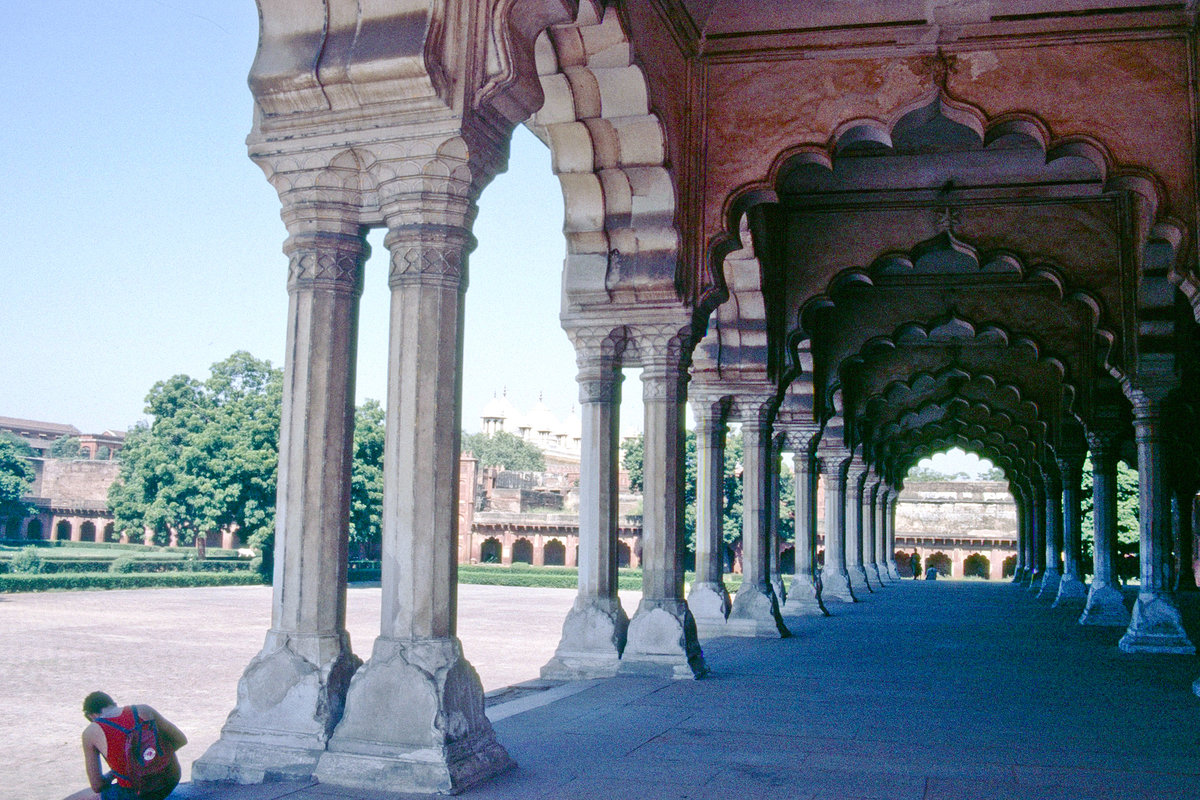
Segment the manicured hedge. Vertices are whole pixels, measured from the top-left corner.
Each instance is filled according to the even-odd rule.
[[[177,572],[145,574],[113,574],[109,573],[20,575],[14,574],[0,575],[0,593],[29,592],[59,590],[168,588],[215,586],[261,585],[262,579],[257,573],[244,571],[233,573]]]

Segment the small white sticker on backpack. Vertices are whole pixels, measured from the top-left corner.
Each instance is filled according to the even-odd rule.
[[[157,753],[155,749],[151,747],[152,748],[148,748],[143,752],[142,757],[143,762],[150,762],[156,757]]]

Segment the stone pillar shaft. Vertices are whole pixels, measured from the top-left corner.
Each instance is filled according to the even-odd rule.
[[[827,614],[821,602],[817,571],[816,546],[818,533],[817,528],[817,500],[819,469],[809,449],[809,443],[805,437],[797,446],[793,461],[795,485],[795,562],[793,580],[782,612],[789,614]]]
[[[1064,557],[1063,573],[1055,603],[1055,607],[1067,607],[1081,611],[1086,600],[1087,590],[1083,582],[1082,554],[1081,507],[1082,454],[1072,454],[1059,460],[1059,467],[1062,478]]]
[[[845,523],[846,501],[846,470],[850,457],[849,452],[835,447],[818,451],[821,473],[825,479],[825,507],[824,526],[825,532],[824,565],[821,571],[821,595],[824,601],[836,600],[855,602],[846,563],[846,527]]]
[[[1117,526],[1117,437],[1110,432],[1089,432],[1089,444],[1093,469],[1093,575],[1084,610],[1079,620],[1081,624],[1127,626],[1131,617],[1126,609],[1116,566]]]
[[[334,209],[284,209],[292,234],[283,248],[290,258],[288,325],[280,438],[272,622],[262,651],[250,662],[239,684],[237,706],[223,727],[221,738],[196,763],[192,774],[198,779],[258,783],[271,774],[301,779],[311,775],[342,713],[348,684],[360,661],[353,655],[345,628],[346,576],[354,415],[354,385],[358,306],[362,283],[362,266],[369,252],[364,239],[349,215]]]
[[[850,463],[845,484],[845,532],[846,566],[854,593],[860,598],[871,591],[867,578],[864,560],[864,536],[862,498],[867,469],[860,456],[856,456]]]
[[[1063,534],[1062,484],[1056,465],[1050,465],[1045,471],[1045,516],[1046,524],[1044,546],[1045,567],[1039,591],[1038,597],[1052,600],[1056,599],[1061,578],[1061,557]]]
[[[696,420],[697,476],[696,499],[696,569],[695,580],[688,597],[688,604],[696,621],[698,632],[703,637],[723,634],[731,603],[723,578],[724,458],[726,430],[724,407],[698,403],[694,408]]]
[[[1118,645],[1125,652],[1195,653],[1195,649],[1183,629],[1181,617],[1171,593],[1171,541],[1170,500],[1165,478],[1165,434],[1162,417],[1163,398],[1136,390],[1133,394],[1134,426],[1138,450],[1140,549],[1140,587],[1128,630]]]
[[[617,573],[619,428],[618,424],[621,376],[611,363],[580,358],[581,450],[579,497],[579,519],[578,592],[572,608],[564,621],[561,639],[554,657],[542,669],[542,677],[549,679],[579,679],[611,676],[616,673],[626,637],[628,618],[619,601]]]
[[[733,601],[727,624],[727,632],[734,635],[761,636],[779,636],[785,631],[779,618],[778,601],[770,581],[770,565],[768,549],[770,545],[770,508],[771,494],[769,472],[771,465],[772,437],[770,425],[762,422],[760,413],[760,419],[743,420],[742,428],[743,446],[743,530],[742,541],[743,581]]]

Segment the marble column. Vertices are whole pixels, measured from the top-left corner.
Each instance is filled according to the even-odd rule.
[[[680,678],[699,677],[707,673],[693,617],[684,598],[682,561],[684,500],[683,465],[685,456],[683,415],[686,398],[686,358],[678,333],[656,331],[638,334],[643,373],[644,428],[643,517],[643,597],[630,623],[620,669],[622,673],[647,674]]]
[[[877,565],[877,521],[875,512],[879,481],[873,470],[869,470],[864,481],[861,499],[862,538],[864,551],[863,555],[864,567],[869,586],[873,589],[881,588],[884,582]]]
[[[694,617],[699,635],[706,637],[722,635],[732,602],[723,580],[724,456],[726,432],[725,404],[693,403],[697,457],[695,577],[687,602]]]
[[[628,627],[628,618],[619,601],[617,564],[618,520],[619,419],[621,375],[615,365],[601,358],[581,354],[577,379],[580,389],[581,448],[579,490],[578,589],[574,603],[564,622],[560,642],[553,657],[541,670],[542,678],[566,680],[606,677],[616,674]]]
[[[461,393],[462,317],[468,253],[474,242],[465,224],[436,223],[406,215],[390,220],[385,243],[391,253],[389,284],[391,291],[382,524],[381,627],[369,660],[358,670],[350,684],[344,714],[314,775],[323,783],[389,792],[454,793],[512,766],[512,761],[497,741],[483,706],[483,690],[477,673],[464,656],[456,632],[457,542]],[[439,200],[458,209],[457,221],[474,216],[466,198],[444,197]],[[431,198],[422,197],[422,206],[437,205]]]
[[[776,434],[772,440],[772,444],[768,477],[769,498],[768,503],[768,557],[770,581],[778,603],[781,609],[787,598],[787,593],[780,568],[780,512],[782,459],[785,437],[781,434]]]
[[[1087,596],[1087,588],[1083,581],[1082,556],[1081,507],[1081,492],[1083,452],[1068,452],[1057,460],[1062,481],[1064,557],[1063,573],[1054,606],[1068,609],[1073,612],[1082,612]]]
[[[1114,430],[1096,430],[1087,432],[1093,470],[1093,575],[1084,609],[1079,620],[1080,624],[1124,627],[1129,624],[1130,615],[1125,605],[1117,570],[1117,466],[1120,439]]]
[[[1194,562],[1195,540],[1193,525],[1194,505],[1196,491],[1193,485],[1175,485],[1171,494],[1175,557],[1174,583],[1173,590],[1177,592],[1197,590]]]
[[[825,504],[824,527],[825,538],[824,565],[821,571],[821,597],[826,604],[831,601],[856,602],[846,562],[846,528],[844,519],[846,508],[846,475],[851,456],[848,449],[833,443],[828,444],[823,440],[817,451],[817,458],[825,485]]]
[[[1044,469],[1045,481],[1045,509],[1046,529],[1044,545],[1045,567],[1037,596],[1040,599],[1056,600],[1062,574],[1061,557],[1063,534],[1063,526],[1062,483],[1057,464],[1048,462]]]
[[[811,448],[811,441],[818,433],[795,436],[794,468],[796,508],[795,531],[795,565],[791,588],[782,610],[785,615],[819,615],[828,614],[821,601],[820,580],[817,574],[816,544],[817,540],[817,500],[819,469]]]
[[[249,663],[238,684],[237,704],[222,728],[221,737],[192,767],[194,780],[258,783],[268,779],[308,779],[342,716],[348,684],[361,662],[353,653],[345,626],[347,557],[353,436],[358,305],[368,249],[355,217],[335,209],[285,207],[284,218],[291,234],[283,250],[290,258],[288,288],[289,301],[280,438],[271,623],[262,651]]]
[[[726,625],[726,635],[769,637],[790,636],[780,616],[778,601],[770,582],[769,547],[769,514],[770,492],[768,472],[771,466],[772,432],[768,419],[768,402],[756,402],[742,419],[743,459],[743,522],[742,545],[743,580],[734,598]]]
[[[1138,453],[1140,552],[1140,586],[1129,626],[1118,645],[1123,652],[1140,652],[1194,654],[1196,650],[1183,628],[1181,616],[1171,592],[1171,536],[1169,491],[1165,479],[1165,433],[1162,416],[1165,392],[1134,389],[1130,391]]]
[[[845,538],[846,566],[850,579],[851,591],[860,599],[873,592],[868,583],[864,562],[863,543],[864,536],[862,508],[862,495],[867,471],[867,467],[860,454],[854,456],[848,465],[845,486]]]

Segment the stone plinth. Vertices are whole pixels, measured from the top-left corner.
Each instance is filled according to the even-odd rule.
[[[1122,591],[1110,584],[1097,585],[1093,582],[1086,599],[1084,609],[1079,620],[1079,624],[1090,625],[1124,627],[1128,626],[1130,621],[1130,613],[1125,606]]]
[[[629,625],[626,646],[620,665],[620,673],[685,679],[701,677],[708,673],[697,638],[696,623],[684,601],[648,600],[644,598]]]
[[[492,727],[484,713],[482,688],[476,670],[463,658],[458,639],[403,640],[380,638],[376,642],[371,659],[354,675],[346,701],[346,715],[335,730],[314,774],[322,784],[380,791],[449,794],[459,792],[513,766],[513,762],[493,734]]]
[[[1161,595],[1142,594],[1135,603],[1128,629],[1118,644],[1123,652],[1138,653],[1195,654],[1196,650],[1184,630],[1179,610],[1169,599]]]
[[[798,574],[793,577],[791,584],[791,589],[781,611],[783,615],[795,616],[816,615],[829,615],[821,600],[821,587],[819,581],[814,581],[811,575],[802,575]]]
[[[568,613],[563,625],[561,639],[554,656],[541,670],[541,677],[546,679],[573,680],[613,676],[617,673],[620,655],[625,644],[629,620],[618,599],[579,596]]]
[[[735,636],[779,638],[791,635],[781,618],[777,599],[769,585],[757,585],[745,580],[734,598],[732,607],[726,623],[726,634]]]
[[[1057,598],[1061,578],[1061,574],[1056,570],[1047,570],[1038,586],[1037,598],[1045,600],[1053,600]]]
[[[727,590],[723,583],[708,581],[694,583],[689,593],[687,602],[696,624],[698,635],[707,638],[724,635],[726,622],[731,603]]]
[[[1086,585],[1073,575],[1064,575],[1059,583],[1058,592],[1053,605],[1056,608],[1063,608],[1073,611],[1082,611],[1086,604],[1088,593]]]

